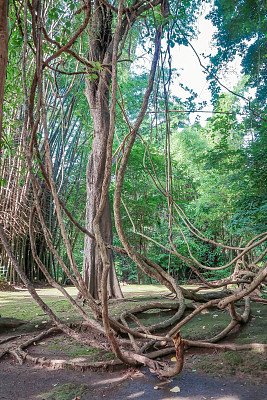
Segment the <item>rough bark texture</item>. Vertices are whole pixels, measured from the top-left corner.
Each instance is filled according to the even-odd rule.
[[[92,149],[87,168],[87,191],[86,214],[86,228],[91,231],[93,231],[93,221],[95,217],[98,205],[100,200],[103,177],[105,162],[105,151],[106,137],[104,137],[104,130],[101,135],[95,134]],[[92,296],[96,299],[100,299],[100,290],[103,267],[100,252],[96,244],[96,242],[87,236],[85,238],[83,272],[83,278],[88,289]],[[113,237],[112,234],[112,226],[110,204],[108,198],[100,225],[103,237],[106,243],[112,244]],[[118,282],[115,272],[114,261],[112,250],[107,250],[111,266],[108,282],[108,293],[110,297],[122,297],[121,291]]]
[[[1,147],[2,131],[3,109],[4,87],[5,86],[6,74],[8,55],[8,8],[9,0],[0,0],[0,160],[1,158]]]
[[[100,200],[104,175],[106,158],[106,152],[110,121],[109,112],[109,90],[111,82],[111,72],[107,69],[99,73],[99,78],[92,81],[86,77],[86,85],[85,94],[88,100],[89,105],[93,121],[94,133],[92,148],[87,167],[87,192],[86,215],[86,229],[93,233],[93,221],[95,217]],[[110,64],[112,55],[111,36],[111,24],[112,20],[110,11],[104,6],[96,2],[95,5],[95,10],[89,31],[90,44],[89,53],[89,60],[95,62]],[[90,293],[96,299],[100,299],[101,295],[101,281],[103,266],[99,249],[96,245],[96,242],[86,236],[84,249],[83,278]],[[102,236],[105,242],[112,244],[113,239],[110,203],[108,198],[100,223],[100,228]],[[122,297],[122,293],[116,275],[112,250],[108,250],[108,254],[111,267],[108,282],[108,293],[109,297]]]

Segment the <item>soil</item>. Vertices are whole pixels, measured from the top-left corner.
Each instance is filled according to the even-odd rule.
[[[2,360],[0,375],[0,400],[94,400],[104,398],[118,400],[134,399],[143,400],[167,400],[176,398],[182,400],[263,400],[267,398],[267,385],[254,385],[231,378],[216,378],[196,372],[183,371],[180,375],[167,382],[160,382],[156,376],[146,369],[139,371],[129,369],[113,372],[79,372],[75,371],[43,369],[26,363],[22,366],[10,360]]]

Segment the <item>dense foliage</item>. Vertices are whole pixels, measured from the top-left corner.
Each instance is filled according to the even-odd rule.
[[[199,106],[193,102],[185,102],[170,94],[173,72],[169,58],[176,53],[179,45],[187,45],[195,33],[195,22],[201,10],[194,1],[182,1],[177,8],[173,1],[169,4],[171,10],[164,36],[166,43],[162,48],[161,62],[158,68],[154,91],[149,104],[149,111],[140,129],[140,135],[130,157],[123,188],[123,225],[135,247],[143,255],[154,259],[179,280],[196,277],[184,262],[169,254],[167,250],[170,231],[181,254],[187,256],[188,250],[178,226],[169,221],[167,200],[160,189],[161,184],[165,189],[170,178],[173,198],[207,237],[234,246],[244,243],[264,230],[266,223],[266,129],[264,88],[265,84],[265,11],[261,1],[236,2],[217,0],[208,15],[217,29],[214,36],[218,52],[211,59],[208,76],[214,96],[214,113],[203,127],[200,123],[190,124],[188,112],[175,114],[170,112]],[[86,193],[85,168],[90,153],[93,134],[92,122],[84,94],[83,66],[70,54],[62,55],[50,70],[45,70],[45,92],[54,178],[58,192],[75,219],[83,225],[85,220]],[[21,150],[20,132],[23,124],[23,77],[20,59],[23,42],[23,10],[16,1],[10,4],[10,28],[9,59],[5,92],[3,149],[1,186],[2,200],[10,192],[10,199],[15,199],[23,185],[29,187],[28,197],[24,207],[23,221],[31,203],[29,178]],[[131,58],[134,63],[124,62],[119,64],[118,82],[123,99],[118,95],[115,148],[124,139],[127,126],[124,113],[130,122],[136,118],[148,80],[148,72],[144,64],[140,63],[138,54],[145,51],[149,57],[152,51],[152,39],[155,26],[163,20],[158,5],[153,12],[148,8],[144,21],[138,21],[122,50],[122,58]],[[64,45],[83,19],[76,3],[64,1],[45,6],[45,37],[50,35],[54,41],[44,39],[43,50],[47,59],[59,44]],[[185,230],[190,246],[204,264],[220,266],[233,256],[232,250],[224,251],[208,243],[201,242]],[[220,86],[217,76],[219,70],[238,55],[241,59],[243,75],[238,86],[230,93]],[[47,190],[43,205],[44,213],[56,247],[66,263],[69,263],[54,215],[52,198]],[[120,279],[135,282],[151,280],[140,273],[131,259],[118,253],[116,257],[116,269]],[[14,251],[25,260],[21,246],[30,246],[23,223],[16,225],[8,213],[6,223],[13,241]],[[83,234],[66,220],[72,246],[78,267],[82,270],[83,246]],[[35,41],[30,21],[27,26],[28,34],[28,48],[26,56],[28,89],[33,78],[32,51]],[[52,272],[55,278],[64,282],[66,277],[54,257],[47,256],[45,250],[40,248],[46,264],[53,263]],[[81,54],[87,54],[88,36],[83,34],[74,45],[74,50]],[[16,279],[11,266],[5,260],[2,252],[2,271],[10,280]],[[89,75],[92,81],[97,78],[102,65],[95,63]],[[28,271],[25,261],[25,270],[32,279],[44,279],[43,275]],[[167,152],[172,156],[171,171],[167,179]],[[44,132],[41,128],[38,133],[39,145],[42,153]],[[11,165],[14,160],[21,161],[14,172]],[[119,154],[114,157],[114,179],[116,174],[115,161],[120,158]],[[122,245],[115,233],[114,245]],[[112,200],[115,187],[112,182],[110,192]],[[17,185],[7,178],[15,175]],[[36,173],[42,178],[36,160]],[[78,75],[67,75],[75,71]]]

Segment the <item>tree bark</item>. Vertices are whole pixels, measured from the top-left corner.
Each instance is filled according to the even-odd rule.
[[[109,111],[109,91],[111,83],[111,71],[106,69],[98,72],[98,78],[91,81],[87,76],[86,81],[86,87],[85,92],[89,105],[93,121],[94,133],[92,148],[87,167],[87,192],[86,215],[86,229],[93,233],[93,222],[96,215],[101,196],[105,168],[106,158],[107,141],[109,133],[110,120]],[[89,60],[95,62],[107,65],[111,64],[112,56],[112,41],[111,28],[112,18],[110,10],[96,0],[94,13],[92,19],[89,31]],[[101,281],[103,269],[103,265],[99,249],[94,241],[86,235],[84,247],[83,278],[90,293],[95,299],[101,299]],[[113,239],[110,202],[108,197],[100,223],[100,229],[104,242],[112,244]],[[113,254],[111,250],[108,250],[109,261],[111,266],[108,281],[108,297],[119,298],[123,296],[116,276]]]
[[[94,122],[94,137],[90,156],[87,167],[87,191],[86,214],[86,229],[93,233],[93,223],[100,200],[105,166],[105,153],[107,140],[108,126],[104,121],[99,121],[104,123],[104,127],[101,123],[99,128]],[[96,241],[92,239],[85,235],[83,270],[83,278],[90,293],[95,299],[100,299],[101,295],[100,290],[103,265],[99,249],[96,245]],[[105,207],[103,215],[101,219],[100,227],[103,239],[107,243],[112,244],[113,240],[110,202],[108,197]],[[108,296],[118,298],[122,297],[121,290],[116,275],[115,270],[113,253],[111,250],[107,250],[111,267],[108,282]],[[101,117],[101,109],[97,114]]]
[[[0,161],[1,159],[1,153],[2,131],[3,109],[4,89],[6,77],[7,64],[8,56],[8,10],[9,0],[0,0]]]

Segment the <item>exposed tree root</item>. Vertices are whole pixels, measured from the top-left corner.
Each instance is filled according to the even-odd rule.
[[[122,364],[122,362],[118,360],[112,360],[93,362],[78,362],[70,361],[63,359],[59,359],[55,360],[44,357],[34,357],[27,353],[24,349],[32,345],[34,345],[41,340],[50,336],[56,333],[60,333],[62,331],[56,327],[53,327],[41,333],[40,334],[29,339],[25,342],[16,347],[13,346],[5,350],[0,354],[0,358],[7,354],[9,354],[15,358],[21,366],[25,359],[37,365],[44,367],[57,369],[68,368],[76,369],[81,371],[99,369],[111,368]],[[11,340],[16,338],[19,336],[13,336]]]
[[[106,282],[108,271],[108,265],[106,264],[103,275],[105,278],[102,282],[102,302],[98,305],[94,302],[93,306],[89,304],[98,321],[94,320],[86,314],[85,310],[78,307],[74,300],[67,297],[70,302],[83,318],[81,325],[88,326],[88,332],[80,332],[75,325],[69,326],[63,323],[43,301],[30,283],[21,269],[11,251],[3,230],[0,224],[0,232],[3,243],[16,270],[31,294],[46,314],[50,316],[56,326],[34,337],[19,345],[12,345],[0,352],[0,358],[9,353],[21,364],[25,360],[50,368],[70,368],[82,370],[113,367],[125,364],[135,366],[145,365],[155,372],[160,378],[173,376],[181,372],[183,365],[183,348],[194,347],[210,348],[231,351],[258,349],[260,351],[266,350],[267,345],[256,343],[243,345],[213,343],[225,338],[228,333],[239,324],[244,324],[248,321],[250,312],[250,304],[249,295],[257,289],[262,281],[266,278],[266,265],[256,273],[248,274],[249,284],[243,280],[238,290],[225,290],[202,293],[187,290],[179,287],[173,278],[168,276],[158,265],[150,261],[146,263],[135,254],[131,254],[138,262],[143,263],[144,272],[164,283],[178,298],[168,302],[156,301],[126,310],[118,317],[113,318],[109,314],[106,289]],[[113,351],[118,359],[93,362],[87,361],[51,360],[44,357],[35,357],[27,353],[26,348],[44,338],[56,332],[61,332],[81,343],[107,352]],[[179,333],[180,328],[200,313],[205,313],[210,308],[228,309],[231,319],[230,323],[218,334],[206,341],[194,341],[182,339]],[[152,309],[157,310],[173,310],[175,315],[150,326],[146,326],[137,315]],[[154,360],[172,353],[176,352],[176,363],[172,368],[167,362]],[[235,307],[235,301],[244,300],[244,311],[239,314]],[[138,326],[130,329],[128,321],[131,318]],[[192,310],[189,315],[183,316],[186,309]],[[194,300],[190,303],[185,303],[185,298]],[[4,340],[9,342],[17,337]],[[159,329],[164,333],[158,334]],[[129,252],[133,251],[129,246]]]
[[[49,329],[40,333],[40,334],[30,339],[24,343],[19,346],[19,349],[23,349],[26,348],[34,343],[36,343],[41,340],[52,335],[52,334],[61,332],[61,330],[56,327],[53,327]]]
[[[3,350],[0,354],[0,359],[5,355],[9,353],[13,355],[20,363],[22,358],[20,354],[23,352],[23,349],[55,333],[57,333],[62,332],[57,327],[53,327],[43,332],[42,332],[38,335],[33,337],[22,343],[18,346],[14,346],[14,344],[12,344],[7,348]],[[9,341],[15,340],[19,338],[23,338],[21,337],[25,335],[16,335],[3,340],[0,344],[5,343]]]
[[[174,346],[169,346],[156,351],[153,351],[145,355],[137,354],[127,351],[124,352],[129,356],[131,355],[136,361],[136,366],[145,365],[149,367],[152,370],[161,378],[174,376],[180,373],[183,367],[184,359],[184,350],[193,347],[212,349],[223,351],[257,350],[263,353],[267,348],[267,344],[255,343],[241,345],[231,344],[219,344],[201,341],[196,341],[181,339],[180,333],[177,333],[173,339]],[[117,359],[113,360],[97,361],[92,362],[84,361],[71,361],[64,359],[49,359],[45,357],[35,357],[26,352],[24,349],[29,346],[36,343],[40,340],[60,331],[56,328],[52,328],[28,340],[16,348],[6,349],[5,354],[10,354],[17,360],[20,365],[26,360],[36,365],[47,368],[60,369],[67,368],[80,371],[106,369],[112,369],[123,366],[123,362]],[[176,362],[174,367],[169,367],[167,362],[159,362],[153,361],[153,359],[171,354],[176,352]]]
[[[15,336],[11,336],[1,340],[0,342],[0,346],[1,345],[8,342],[18,338],[20,338],[24,335],[13,335]]]
[[[0,352],[0,361],[1,359],[2,358],[7,354],[9,353],[9,349],[6,349]]]
[[[185,348],[193,347],[208,348],[221,350],[228,351],[233,351],[252,350],[265,351],[267,348],[267,344],[255,343],[241,345],[231,344],[222,344],[205,342],[197,341],[185,340],[184,338],[184,342]]]
[[[183,311],[181,312],[179,308],[179,302],[175,302],[166,304],[158,302],[155,302],[136,307],[129,312],[127,311],[123,312],[120,317],[121,320],[124,320],[125,325],[125,318],[128,317],[135,320],[135,321],[139,326],[139,328],[133,328],[132,331],[135,332],[142,332],[150,334],[155,331],[159,331],[172,325],[182,317]],[[179,310],[173,316],[159,323],[152,325],[148,327],[144,327],[144,326],[136,316],[136,314],[146,311],[154,309],[174,310]]]
[[[173,341],[176,354],[176,362],[174,367],[173,368],[169,368],[163,372],[161,376],[166,377],[171,377],[179,374],[182,370],[184,362],[184,342],[181,338],[180,333],[180,331],[176,333],[177,334],[173,337]]]
[[[267,298],[262,298],[258,296],[249,296],[251,301],[258,303],[267,304]]]
[[[267,344],[258,343],[254,343],[241,345],[231,344],[229,343],[225,344],[211,343],[209,342],[195,341],[183,339],[184,351],[192,347],[212,349],[224,351],[240,351],[249,350],[247,351],[257,350],[260,352],[265,352],[267,349]],[[154,358],[161,357],[172,354],[176,352],[175,346],[170,346],[157,351],[147,355],[148,357],[152,356]]]
[[[25,359],[26,360],[31,362],[38,366],[56,369],[70,368],[70,369],[83,371],[90,370],[94,370],[112,368],[124,364],[119,360],[100,361],[96,362],[78,362],[70,361],[63,359],[48,359],[44,357],[34,357],[23,351],[18,352],[16,349],[16,351],[12,351],[12,353],[18,360],[21,365]]]

